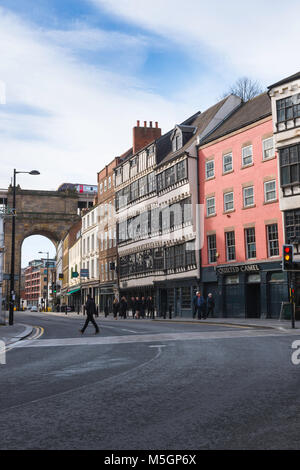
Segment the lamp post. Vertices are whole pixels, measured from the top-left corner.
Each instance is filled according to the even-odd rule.
[[[13,204],[12,231],[11,254],[11,261],[10,284],[10,293],[9,316],[9,325],[13,325],[14,317],[15,289],[14,285],[15,277],[15,228],[16,206],[16,174],[24,173],[32,175],[38,175],[41,173],[37,170],[33,170],[29,172],[23,171],[18,171],[14,168],[13,181]]]
[[[48,288],[49,278],[48,274],[49,260],[49,252],[44,252],[40,251],[37,253],[42,254],[47,254],[46,272],[47,277],[46,294],[46,301],[45,310],[47,313],[48,309]]]

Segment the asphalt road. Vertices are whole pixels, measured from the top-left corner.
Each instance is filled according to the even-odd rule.
[[[43,333],[38,339],[29,339],[21,342],[7,353],[7,364],[0,367],[0,449],[105,449],[109,450],[268,449],[300,449],[300,365],[296,366],[291,363],[291,343],[300,336],[268,330],[247,329],[205,324],[184,324],[146,320],[119,320],[107,319],[100,323],[101,333],[96,337],[91,325],[82,338],[78,331],[83,322],[82,317],[76,318],[54,316],[43,314],[18,313],[15,320],[38,327],[30,337],[34,338]]]

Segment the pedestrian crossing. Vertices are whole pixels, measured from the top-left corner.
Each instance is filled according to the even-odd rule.
[[[219,331],[197,332],[167,333],[126,335],[110,336],[101,336],[101,332],[99,336],[92,336],[69,338],[24,340],[15,344],[13,348],[31,348],[54,347],[82,346],[124,344],[135,343],[147,343],[179,341],[205,341],[223,339],[230,339],[286,336],[287,332],[277,330],[250,329]],[[300,333],[296,331],[287,333],[290,335],[297,335]]]

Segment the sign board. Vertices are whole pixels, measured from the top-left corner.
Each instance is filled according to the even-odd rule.
[[[216,270],[218,274],[234,274],[242,272],[251,273],[256,273],[260,271],[259,265],[255,264],[251,264],[247,265],[243,264],[244,265],[233,266],[229,266],[217,267]]]
[[[11,277],[10,274],[6,273],[3,273],[3,280],[10,280]],[[19,281],[19,275],[15,275],[14,278],[15,281]]]
[[[73,272],[71,276],[73,278],[77,278],[79,276],[78,272]]]
[[[63,273],[59,273],[59,277],[58,277],[61,281],[64,277]]]
[[[80,272],[80,276],[83,277],[89,277],[89,270],[87,269],[81,269]]]

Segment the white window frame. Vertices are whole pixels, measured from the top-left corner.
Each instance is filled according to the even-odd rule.
[[[272,137],[271,137],[264,139],[262,142],[262,148],[263,156],[263,160],[267,160],[273,158],[274,158],[275,154],[274,143],[274,138]],[[265,148],[265,144],[270,141],[272,141],[272,147]],[[265,154],[266,151],[271,150],[272,148],[272,155],[266,157]]]
[[[276,180],[269,180],[271,181],[266,181],[264,184],[264,199],[265,203],[266,203],[278,200],[277,199],[277,195]],[[267,194],[272,192],[275,192],[275,197],[271,199],[267,199]],[[270,190],[267,190],[266,185],[273,183],[274,183],[274,189]]]
[[[111,189],[111,176],[109,176],[108,179],[108,189]]]
[[[213,197],[210,197],[206,199],[206,214],[208,217],[216,214],[215,199],[214,195]],[[214,201],[213,206],[209,206],[208,202],[213,200]],[[210,213],[209,214],[209,209],[213,208],[212,207],[214,208],[214,212]]]
[[[249,207],[253,207],[255,203],[254,196],[254,186],[249,186],[244,188],[243,189],[243,206],[244,208]],[[245,194],[247,190],[250,190],[248,189],[252,189],[252,191],[253,203],[249,204],[246,204],[246,196]],[[248,199],[251,196],[247,196]]]
[[[229,191],[231,192],[224,193],[224,212],[229,212],[233,210],[234,210],[234,195],[233,191]],[[232,195],[232,200],[228,202],[226,202],[226,196],[230,196],[228,195]],[[226,209],[226,204],[229,204],[232,203],[232,207]]]
[[[223,155],[223,174],[225,174],[231,172],[233,169],[233,156],[232,152],[230,152],[228,153]],[[231,156],[231,168],[228,170],[225,169],[225,157],[229,157],[227,156]]]
[[[205,162],[205,173],[206,179],[210,179],[215,177],[215,170],[214,159],[212,159]],[[211,164],[212,162],[213,166],[212,168],[208,170],[208,165]],[[214,173],[210,176],[208,176],[208,172],[212,172]]]
[[[244,167],[249,166],[253,164],[253,148],[252,144],[247,146],[246,146],[242,148],[242,167]],[[251,162],[245,163],[245,159],[250,157],[250,155],[244,155],[244,152],[251,148]]]

